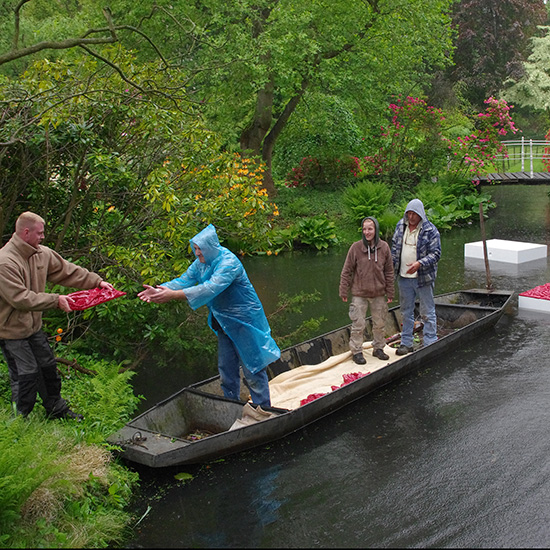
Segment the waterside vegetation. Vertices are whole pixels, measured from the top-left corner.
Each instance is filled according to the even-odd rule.
[[[499,92],[511,68],[527,57],[529,38],[545,31],[546,8],[540,2],[501,0],[493,5],[504,28],[518,29],[507,35],[506,48],[489,40],[473,43],[468,36],[486,21],[474,15],[485,10],[485,2],[367,0],[306,2],[299,0],[215,0],[142,2],[85,0],[67,3],[38,0],[9,0],[3,3],[0,44],[0,227],[3,243],[10,237],[17,215],[29,209],[47,219],[45,243],[72,261],[98,273],[128,296],[82,312],[45,311],[44,330],[51,335],[63,378],[63,394],[85,418],[82,423],[46,420],[39,404],[26,420],[13,414],[6,364],[0,362],[0,547],[105,547],[122,544],[128,528],[140,521],[126,511],[140,480],[114,458],[104,439],[133,415],[140,399],[133,391],[130,378],[152,349],[163,350],[159,363],[176,358],[190,369],[196,355],[215,366],[216,341],[204,321],[205,311],[192,312],[184,302],[145,307],[135,296],[144,283],[155,284],[179,276],[194,259],[188,240],[208,223],[215,224],[224,244],[239,255],[278,255],[303,247],[321,250],[358,240],[360,219],[374,214],[387,240],[409,199],[421,197],[431,220],[443,231],[461,224],[478,223],[480,204],[486,214],[496,205],[476,181],[494,168],[495,157],[507,154],[501,140],[518,132],[509,104]],[[281,348],[305,339],[319,327],[320,319],[311,319],[296,328],[286,318],[318,295],[279,296],[279,306],[269,315],[274,335]],[[548,127],[546,104],[527,104],[531,110],[521,110],[522,129]],[[536,57],[525,66],[531,78],[545,58]],[[518,104],[523,96],[542,98],[545,94],[516,93]]]

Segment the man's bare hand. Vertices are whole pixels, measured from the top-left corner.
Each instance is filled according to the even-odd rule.
[[[63,295],[59,295],[58,302],[58,307],[62,310],[66,312],[70,312],[73,311],[70,304],[74,301],[70,297]]]
[[[150,302],[157,303],[166,303],[174,299],[185,299],[185,295],[182,290],[172,290],[166,287],[158,285],[154,287],[149,285],[144,284],[144,290],[138,293],[138,297],[143,301],[150,303]]]
[[[102,281],[99,286],[99,288],[107,289],[110,290],[114,290],[114,286],[106,281]]]

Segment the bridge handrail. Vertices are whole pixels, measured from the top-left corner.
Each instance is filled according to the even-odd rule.
[[[513,162],[521,161],[521,172],[525,171],[525,160],[530,161],[530,166],[531,178],[533,174],[533,160],[546,160],[550,161],[550,140],[542,139],[525,139],[523,136],[521,139],[513,140],[504,140],[500,142],[504,145],[507,150],[503,153],[497,154],[494,160],[495,165],[502,164],[503,168]]]

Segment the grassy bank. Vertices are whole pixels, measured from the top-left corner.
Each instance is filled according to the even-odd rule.
[[[43,407],[38,403],[27,419],[15,415],[10,402],[10,391],[6,365],[2,362],[0,369],[0,548],[44,547],[49,548],[104,548],[123,541],[133,520],[127,509],[138,480],[137,475],[118,463],[105,443],[105,438],[134,413],[138,400],[133,394],[130,383],[131,373],[119,373],[119,366],[105,361],[79,358],[81,365],[98,373],[92,376],[72,370],[63,372],[63,396],[69,400],[71,407],[84,414],[84,420],[80,424],[73,420],[51,420],[46,418]]]

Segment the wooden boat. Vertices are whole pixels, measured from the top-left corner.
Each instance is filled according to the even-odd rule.
[[[108,438],[109,443],[117,445],[123,459],[155,468],[206,462],[230,454],[257,446],[286,436],[391,382],[444,353],[449,353],[463,342],[477,337],[497,323],[511,302],[513,292],[473,289],[435,296],[438,325],[438,341],[427,346],[415,341],[414,351],[404,356],[396,356],[393,348],[385,348],[391,360],[385,362],[374,358],[376,370],[335,388],[321,396],[294,408],[271,407],[263,411],[246,405],[248,394],[241,394],[242,401],[230,400],[223,397],[218,376],[187,386],[135,418]],[[270,385],[277,380],[278,375],[289,376],[297,369],[312,369],[336,356],[351,357],[348,346],[350,329],[349,325],[283,350],[280,359],[268,367]],[[401,321],[399,306],[390,309],[387,323],[388,345],[394,340],[398,340]],[[372,338],[369,317],[365,331],[365,342]],[[361,366],[351,363],[353,371],[361,370]],[[255,419],[244,415],[248,407]],[[365,351],[364,356],[372,355]]]

